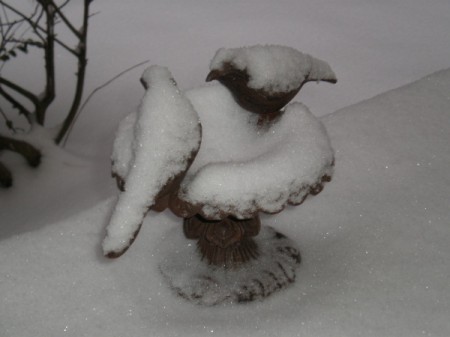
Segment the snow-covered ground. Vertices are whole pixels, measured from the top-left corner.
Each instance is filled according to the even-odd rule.
[[[75,153],[96,157],[86,159],[49,149],[39,170],[31,170],[15,158],[11,158],[17,179],[15,189],[0,192],[1,227],[0,232],[0,336],[250,336],[448,336],[450,332],[450,213],[449,209],[450,181],[448,170],[450,164],[450,70],[444,70],[414,83],[340,110],[322,118],[336,152],[336,170],[333,179],[318,196],[274,216],[264,216],[262,221],[287,234],[299,244],[303,258],[297,281],[292,287],[261,302],[205,308],[187,303],[170,292],[157,269],[161,256],[163,238],[180,228],[180,221],[169,213],[149,214],[138,239],[124,257],[114,261],[103,259],[101,252],[101,241],[117,193],[109,172],[109,154],[115,129],[119,120],[136,106],[143,92],[138,82],[139,72],[132,72],[97,95],[83,113],[68,146]],[[244,1],[237,3],[218,1],[178,1],[149,3],[142,0],[131,6],[119,1],[98,0],[93,3],[102,14],[92,17],[88,87],[93,88],[128,66],[147,58],[170,68],[182,89],[202,84],[208,70],[208,63],[217,48],[259,43],[274,43],[288,45],[328,61],[338,76],[339,84],[308,84],[296,99],[305,102],[316,115],[323,115],[449,66],[450,45],[447,35],[450,25],[450,4],[446,1],[380,1],[376,2],[340,0],[329,4],[324,1]]]
[[[181,233],[180,220],[167,213],[148,215],[138,239],[127,254],[113,262],[102,257],[100,244],[115,197],[110,197],[89,209],[52,223],[40,219],[39,213],[52,212],[57,203],[38,209],[28,193],[38,193],[42,199],[54,193],[65,193],[66,202],[89,196],[100,183],[87,187],[83,184],[90,177],[74,174],[86,170],[83,164],[57,157],[51,160],[54,167],[71,165],[71,170],[42,175],[41,180],[30,180],[21,192],[1,192],[2,206],[11,199],[14,204],[5,209],[7,222],[27,226],[28,232],[3,236],[0,247],[2,259],[0,325],[3,336],[234,336],[448,336],[450,329],[450,269],[447,264],[450,254],[449,200],[450,186],[448,171],[450,164],[450,69],[435,74],[417,82],[339,111],[323,119],[336,151],[336,170],[333,181],[317,196],[298,207],[292,207],[277,215],[263,217],[263,223],[272,225],[298,242],[302,250],[303,260],[295,285],[263,302],[241,305],[227,305],[211,308],[197,307],[176,296],[168,289],[157,268],[162,256],[164,237],[174,230]],[[79,186],[71,187],[76,191],[85,190],[86,196],[52,188],[56,176],[57,181],[76,180]]]

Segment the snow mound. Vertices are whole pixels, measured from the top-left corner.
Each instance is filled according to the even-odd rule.
[[[211,70],[219,70],[226,64],[230,64],[240,70],[246,70],[249,76],[248,86],[254,89],[262,89],[274,93],[291,91],[297,89],[306,81],[310,79],[336,81],[336,77],[330,66],[326,62],[310,56],[290,47],[274,45],[257,45],[252,47],[232,48],[228,49],[224,48],[219,49],[211,62],[210,67]]]
[[[205,263],[199,263],[201,255],[191,240],[187,240],[179,228],[173,228],[160,243],[160,255],[164,257],[159,265],[160,271],[174,293],[193,303],[209,306],[228,303],[242,303],[262,299],[292,284],[296,278],[296,270],[299,266],[301,258],[295,243],[269,226],[264,226],[259,234],[254,238],[260,255],[257,260],[252,260],[236,268],[217,268]]]
[[[158,269],[164,237],[168,238],[172,230],[180,229],[180,221],[168,212],[156,213],[144,221],[147,226],[129,254],[111,264],[100,256],[99,245],[114,199],[109,189],[110,181],[79,166],[59,166],[48,173],[46,166],[40,171],[29,170],[28,180],[21,182],[22,190],[0,191],[2,234],[14,224],[26,226],[21,232],[1,238],[0,311],[0,335],[6,337],[67,336],[74,337],[91,336],[211,336],[224,337],[247,336],[293,336],[399,337],[422,336],[448,337],[450,329],[450,273],[449,262],[450,252],[449,207],[450,183],[448,171],[450,164],[450,70],[445,70],[409,85],[340,111],[323,119],[335,149],[336,167],[333,180],[322,193],[300,207],[290,208],[277,215],[261,217],[263,222],[290,236],[301,247],[302,261],[296,282],[288,289],[262,302],[257,301],[246,305],[228,305],[205,308],[195,306],[172,294]],[[103,188],[102,195],[111,195],[110,199],[100,204],[93,198]],[[37,194],[42,204],[40,208],[25,202]],[[87,199],[95,207],[79,214]],[[100,160],[96,165],[105,172]],[[55,212],[62,221],[55,222]]]
[[[113,256],[122,254],[132,242],[140,227],[147,210],[154,204],[158,194],[164,186],[188,168],[190,159],[200,146],[201,132],[198,116],[188,99],[180,92],[167,68],[156,66],[151,66],[143,74],[142,81],[147,90],[136,115],[132,115],[126,118],[120,125],[112,156],[116,172],[125,182],[124,190],[119,197],[107,229],[107,235],[103,243],[104,254]]]
[[[333,152],[325,129],[320,121],[314,117],[304,104],[296,103],[288,105],[281,118],[268,128],[257,128],[255,121],[256,116],[240,107],[225,87],[219,84],[188,91],[186,94],[198,112],[203,126],[202,146],[182,185],[181,198],[192,204],[203,204],[201,213],[209,218],[220,218],[221,213],[228,213],[240,218],[247,218],[261,210],[271,213],[279,211],[288,203],[299,204],[309,192],[309,187],[321,181],[321,177],[332,175]]]

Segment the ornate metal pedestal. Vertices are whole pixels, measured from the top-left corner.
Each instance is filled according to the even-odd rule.
[[[216,80],[222,84],[184,93],[184,99],[189,100],[199,116],[197,122],[203,130],[200,146],[185,155],[184,167],[162,184],[148,209],[160,212],[168,209],[182,219],[184,229],[168,233],[159,248],[160,258],[159,268],[168,285],[180,296],[197,304],[212,305],[225,302],[245,302],[263,298],[291,284],[296,278],[296,270],[301,260],[299,249],[291,240],[271,227],[261,226],[259,213],[278,213],[289,205],[300,205],[308,196],[318,194],[331,178],[334,157],[325,129],[302,104],[296,103],[286,106],[306,82],[319,80],[335,83],[337,78],[326,63],[286,47],[272,46],[257,46],[250,49],[222,51],[229,59],[215,63],[206,81]],[[293,79],[293,83],[284,90],[277,87],[277,79],[268,79],[268,84],[258,88],[251,84],[255,77],[252,66],[253,54],[260,55],[263,50],[263,61],[278,62],[283,55],[287,55],[286,63],[299,64],[298,74],[292,77],[289,68],[282,75]],[[114,175],[121,190],[127,190],[126,174],[133,169],[131,140],[136,127],[126,121],[118,143],[131,153],[116,156]],[[123,234],[120,221],[109,231],[104,249],[106,257],[117,257],[124,253],[134,240],[142,223],[132,223],[133,232]],[[242,187],[236,181],[209,169],[215,165],[247,174]],[[226,141],[235,141],[234,148],[246,148],[248,159],[238,152],[222,155],[224,139],[217,140],[216,134],[221,134]],[[266,175],[262,188],[254,178],[255,174]],[[142,80],[147,91],[154,90],[146,77]],[[243,140],[256,143],[253,147],[238,143]],[[244,124],[244,128],[233,127],[237,119]],[[166,74],[165,70],[155,69],[153,74]],[[299,125],[304,128],[300,134],[295,127]],[[197,186],[213,186],[205,191]],[[221,194],[230,194],[232,197],[221,198]],[[221,58],[220,50],[214,59]],[[170,86],[176,85],[171,78]],[[240,133],[234,140],[238,128]],[[242,66],[243,59],[248,65]],[[220,123],[215,123],[214,115]],[[174,94],[181,95],[177,89]]]

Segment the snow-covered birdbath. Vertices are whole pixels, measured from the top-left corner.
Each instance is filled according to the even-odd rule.
[[[334,156],[325,128],[302,103],[288,103],[307,81],[321,81],[336,82],[335,75],[327,63],[288,47],[276,46],[255,46],[233,49],[220,49],[212,60],[207,81],[219,81],[206,86],[180,92],[167,67],[151,66],[145,71],[141,79],[146,91],[138,111],[128,116],[121,122],[114,145],[112,170],[121,191],[111,217],[103,244],[104,255],[117,258],[126,251],[135,239],[148,210],[161,211],[168,209],[183,220],[183,235],[173,233],[167,236],[160,250],[160,271],[171,288],[179,295],[194,302],[208,305],[228,301],[248,301],[267,296],[293,282],[300,259],[300,254],[295,244],[284,235],[269,227],[261,225],[259,213],[278,213],[288,205],[300,205],[307,196],[319,193],[332,176]]]

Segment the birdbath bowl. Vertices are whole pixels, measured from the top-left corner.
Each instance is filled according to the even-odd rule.
[[[261,225],[259,213],[277,214],[289,205],[300,205],[309,196],[318,194],[333,175],[334,156],[325,128],[302,103],[289,103],[305,82],[322,80],[335,83],[336,79],[328,64],[291,48],[276,46],[255,46],[243,48],[219,50],[213,60],[207,81],[218,80],[210,85],[180,92],[168,69],[156,66],[147,69],[142,78],[146,93],[137,113],[131,114],[120,124],[113,152],[113,173],[122,191],[111,217],[103,247],[106,257],[117,257],[123,254],[135,239],[147,210],[161,211],[169,210],[182,219],[183,230],[169,233],[161,243],[159,269],[170,288],[183,298],[199,304],[212,305],[224,302],[244,302],[263,298],[293,283],[301,260],[299,249],[294,242],[273,228]],[[274,65],[275,60],[282,61],[281,65]]]

